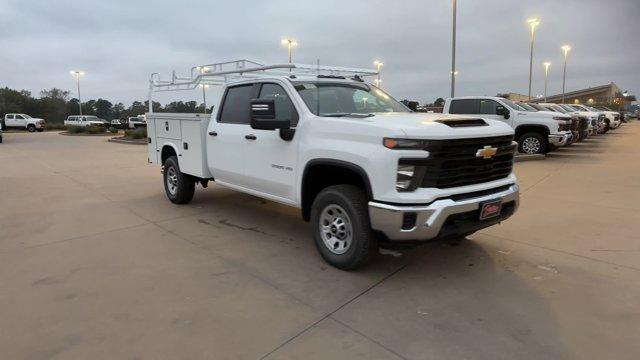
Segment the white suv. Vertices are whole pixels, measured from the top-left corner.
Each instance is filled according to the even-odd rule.
[[[527,154],[545,154],[554,147],[564,146],[570,143],[572,139],[570,128],[566,128],[567,116],[550,112],[529,112],[517,104],[507,99],[499,97],[476,96],[448,98],[445,102],[443,113],[482,117],[497,120],[507,124],[515,130],[515,138],[518,143],[519,152]]]

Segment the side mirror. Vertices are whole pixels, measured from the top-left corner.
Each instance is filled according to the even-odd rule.
[[[255,99],[250,100],[250,124],[253,129],[268,130],[285,129],[289,129],[291,125],[290,120],[276,120],[275,100]]]
[[[501,115],[506,119],[508,119],[510,117],[510,113],[508,109],[503,106],[497,106],[496,109],[496,115]]]

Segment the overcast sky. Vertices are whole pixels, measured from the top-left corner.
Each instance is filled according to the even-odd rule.
[[[68,70],[81,69],[87,73],[81,80],[83,100],[100,97],[128,105],[132,100],[146,100],[149,73],[169,74],[174,69],[185,75],[192,65],[243,58],[269,63],[287,62],[286,48],[279,43],[284,35],[295,37],[300,44],[294,51],[294,62],[333,65],[371,68],[374,59],[384,60],[383,87],[397,98],[431,102],[436,98],[448,96],[450,90],[451,36],[451,0],[367,1],[328,0],[304,1],[191,1],[148,1],[92,0],[70,1],[0,0],[0,86],[28,90],[37,95],[41,89],[57,87],[69,90],[76,96],[75,83]],[[534,59],[533,94],[542,94],[544,84],[543,61],[550,61],[549,94],[560,93],[562,83],[562,44],[572,44],[567,70],[567,91],[614,82],[624,89],[640,96],[640,0],[549,0],[545,1],[495,0],[458,0],[457,67],[459,71],[456,95],[494,95],[501,92],[527,93],[529,58],[529,33],[526,20],[535,15],[543,20],[537,31]],[[199,93],[176,94],[169,98],[163,95],[161,102],[173,99],[201,100]]]

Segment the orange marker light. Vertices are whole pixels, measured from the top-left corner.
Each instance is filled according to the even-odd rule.
[[[398,145],[396,140],[392,138],[384,138],[383,143],[384,146],[391,149],[395,148]]]

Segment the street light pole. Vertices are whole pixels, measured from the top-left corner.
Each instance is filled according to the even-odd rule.
[[[543,63],[545,70],[545,76],[544,95],[544,102],[548,101],[547,100],[547,92],[548,78],[549,68],[551,64],[550,62],[545,62]]]
[[[453,0],[453,4],[452,33],[452,54],[451,77],[451,97],[454,97],[455,91],[455,72],[456,74],[455,65],[456,43],[456,22],[457,4],[457,0]]]
[[[203,101],[204,109],[204,114],[208,113],[207,112],[206,98],[206,94],[205,90],[207,86],[206,84],[200,84],[200,85],[202,88]],[[204,74],[208,72],[210,68],[206,67],[200,67],[200,66],[196,68],[201,72],[199,73]]]
[[[376,82],[378,87],[381,88],[381,69],[384,64],[382,61],[376,60],[375,62],[374,60],[374,65],[378,66],[377,67],[377,77]]]
[[[572,48],[568,45],[564,45],[561,49],[563,50],[564,54],[563,76],[562,97],[562,102],[564,105],[565,101],[565,93],[566,73],[567,59],[568,53],[571,49]]]
[[[69,72],[76,77],[77,87],[78,94],[79,108],[79,115],[82,115],[82,105],[81,101],[80,84],[80,80],[79,80],[81,75],[84,75],[84,72],[82,71],[81,71],[74,70]]]
[[[529,24],[531,31],[530,56],[529,82],[528,91],[528,95],[529,101],[531,98],[532,79],[533,59],[534,46],[535,34],[535,27],[540,23],[539,19],[535,18],[527,20]]]
[[[293,63],[292,62],[292,48],[298,45],[295,39],[291,38],[283,38],[282,40],[282,44],[285,45],[287,45],[288,49],[288,56],[289,64]],[[291,71],[291,69],[288,70]]]

